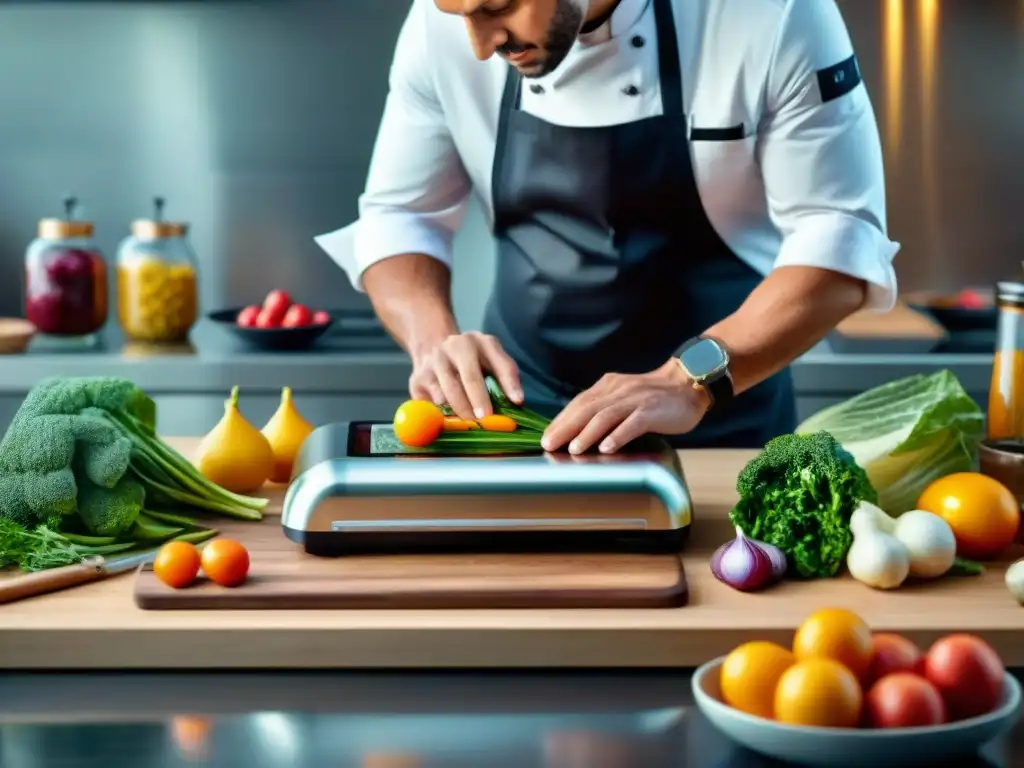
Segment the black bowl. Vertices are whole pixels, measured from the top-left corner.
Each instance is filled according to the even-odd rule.
[[[998,310],[994,307],[969,308],[910,304],[911,308],[929,315],[946,330],[951,333],[959,333],[971,331],[993,331],[997,328],[998,316]]]
[[[245,342],[257,348],[268,351],[295,351],[307,349],[313,346],[317,341],[335,322],[333,316],[330,323],[293,328],[254,328],[238,326],[236,320],[242,308],[213,311],[207,315],[210,320],[232,333]]]

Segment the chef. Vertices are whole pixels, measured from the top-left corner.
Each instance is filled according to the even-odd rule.
[[[681,447],[756,447],[796,426],[795,397],[788,365],[855,310],[890,310],[897,294],[892,262],[898,248],[886,235],[884,180],[877,125],[846,27],[834,0],[414,0],[398,41],[390,76],[390,90],[356,224],[316,239],[368,296],[383,324],[412,357],[411,396],[449,403],[464,419],[491,412],[483,377],[492,373],[512,399],[556,416],[544,437],[545,449],[613,452],[644,433],[662,434]],[[496,279],[481,332],[460,330],[453,315],[449,288],[453,238],[472,194],[483,204],[497,244]]]

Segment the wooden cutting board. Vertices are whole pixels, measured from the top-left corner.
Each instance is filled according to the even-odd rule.
[[[685,605],[689,594],[681,558],[671,555],[575,554],[401,555],[320,558],[307,555],[282,534],[276,515],[258,524],[230,523],[221,526],[222,534],[239,539],[249,548],[251,563],[249,580],[239,588],[222,588],[203,579],[187,589],[175,590],[161,583],[148,566],[136,575],[134,598],[138,607],[148,610],[258,610],[313,609],[578,608],[675,607]]]

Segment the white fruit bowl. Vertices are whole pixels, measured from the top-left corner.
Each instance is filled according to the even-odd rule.
[[[701,666],[692,677],[692,689],[698,709],[717,729],[741,746],[779,760],[830,768],[883,768],[887,766],[935,766],[975,754],[981,747],[1012,728],[1019,718],[1021,705],[1021,685],[1012,675],[1006,674],[1002,701],[994,711],[982,716],[943,725],[897,729],[846,729],[787,725],[742,712],[724,703],[720,688],[720,669],[725,657],[720,657]]]

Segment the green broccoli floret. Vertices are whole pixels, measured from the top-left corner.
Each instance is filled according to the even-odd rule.
[[[824,431],[805,435],[787,434],[771,440],[757,457],[748,463],[738,477],[736,486],[740,499],[729,515],[731,522],[751,538],[775,545],[786,554],[791,573],[808,578],[833,576],[839,571],[853,539],[849,526],[851,516],[860,501],[877,502],[877,495],[865,472],[830,434]]]
[[[98,536],[117,536],[130,530],[138,518],[145,500],[145,491],[142,485],[128,476],[124,476],[113,488],[107,488],[96,485],[84,479],[79,483],[77,499],[78,505],[78,512],[86,529],[92,534]]]

